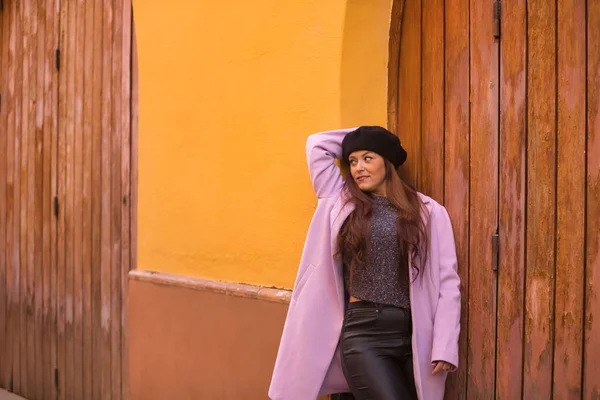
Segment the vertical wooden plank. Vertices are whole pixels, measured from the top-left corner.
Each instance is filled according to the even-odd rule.
[[[586,63],[585,29],[586,15],[585,2],[574,0],[558,0],[557,14],[558,44],[557,62],[558,66],[558,92],[557,160],[556,164],[557,172],[556,272],[554,354],[553,385],[554,389],[553,396],[558,399],[581,398],[583,329],[584,285],[585,192],[585,155],[586,99]]]
[[[55,67],[55,50],[57,46],[58,21],[57,4],[56,0],[45,0],[45,29],[44,72],[43,159],[43,213],[44,217],[43,228],[43,254],[42,258],[43,292],[43,357],[42,361],[43,375],[43,400],[56,400],[56,389],[54,383],[54,370],[56,363],[56,312],[54,296],[55,289],[56,265],[55,261],[56,249],[56,221],[53,208],[53,199],[56,194],[56,141],[57,99],[57,77]]]
[[[527,95],[528,101],[527,200],[526,264],[526,309],[524,359],[524,398],[550,399],[552,395],[553,336],[555,255],[556,157],[556,103],[556,44],[555,40],[556,26],[556,10],[555,3],[541,0],[529,0],[528,5],[528,82]]]
[[[583,398],[596,400],[600,399],[600,380],[597,375],[600,368],[600,303],[600,287],[598,283],[600,279],[600,2],[594,1],[587,1],[587,126],[587,174],[586,229],[586,259],[585,304],[585,323],[583,389]]]
[[[503,3],[502,34],[501,46],[500,119],[500,210],[499,220],[500,254],[498,277],[498,328],[496,374],[496,399],[520,399],[522,386],[523,334],[524,315],[523,310],[525,275],[525,237],[526,149],[527,145],[526,114],[526,0],[516,0]]]
[[[83,379],[83,399],[88,400],[92,398],[92,371],[94,362],[92,348],[92,308],[91,304],[92,286],[92,250],[92,207],[91,203],[92,177],[92,162],[93,154],[92,150],[93,138],[92,126],[93,122],[93,104],[97,99],[93,97],[94,87],[93,75],[94,37],[94,1],[85,1],[84,67],[83,89],[84,107],[82,134],[83,132],[83,168],[82,229],[83,244],[82,251],[83,262],[82,266],[83,274]]]
[[[112,78],[111,129],[112,129],[111,142],[111,210],[110,214],[111,222],[111,337],[112,366],[111,370],[112,374],[111,383],[113,400],[121,399],[121,374],[122,370],[121,343],[121,278],[122,274],[121,267],[121,210],[122,206],[121,183],[121,138],[123,133],[121,124],[123,111],[121,99],[122,95],[122,61],[123,27],[122,23],[123,9],[123,0],[113,0],[113,5]]]
[[[43,375],[44,360],[43,353],[43,318],[42,314],[43,286],[42,264],[43,256],[43,230],[44,226],[43,201],[43,162],[44,114],[44,106],[46,99],[44,90],[45,86],[44,77],[46,60],[44,56],[45,48],[45,2],[37,2],[34,7],[37,24],[35,41],[37,46],[35,55],[36,93],[35,111],[33,115],[35,119],[34,136],[35,146],[34,205],[35,222],[34,233],[34,282],[35,286],[34,295],[34,353],[33,364],[35,371],[34,399],[42,399],[45,390]]]
[[[73,379],[72,383],[73,389],[73,398],[83,399],[83,379],[84,375],[83,362],[83,257],[82,249],[83,243],[83,192],[83,144],[84,140],[83,127],[83,94],[84,57],[85,13],[85,1],[75,2],[73,19],[74,23],[71,33],[74,37],[74,50],[72,54],[74,58],[73,69],[74,88],[73,153],[73,207],[72,211],[73,225],[73,280],[74,284],[73,291],[73,330],[74,340],[73,344],[74,350]]]
[[[471,88],[471,135],[470,150],[471,158],[470,181],[470,264],[478,267],[469,270],[469,281],[472,288],[469,298],[469,371],[468,388],[469,398],[492,399],[495,393],[496,294],[496,275],[493,270],[492,245],[492,237],[497,230],[498,218],[498,117],[499,108],[498,43],[494,38],[492,28],[493,8],[485,2],[470,2]]]
[[[400,59],[400,51],[405,0],[392,0],[392,6],[388,50],[389,57],[388,66],[388,101],[387,120],[388,130],[397,134],[398,112],[399,71]],[[135,31],[133,31],[134,43],[135,41]]]
[[[65,392],[67,399],[79,398],[75,391],[82,372],[75,367],[79,364],[77,358],[78,343],[75,310],[77,300],[76,289],[76,272],[79,266],[76,262],[77,251],[76,246],[77,241],[75,228],[78,224],[76,217],[75,193],[78,189],[76,179],[77,173],[76,156],[77,150],[76,145],[77,115],[78,111],[76,101],[77,79],[79,75],[77,68],[77,59],[79,55],[77,51],[77,2],[70,1],[63,5],[68,8],[68,17],[67,38],[64,61],[66,65],[67,83],[67,110],[65,123],[66,125],[66,173],[65,182],[66,186],[65,207],[65,218],[66,292],[66,324],[65,328],[66,350],[66,361]]]
[[[131,52],[132,30],[132,7],[131,0],[122,0],[122,28],[121,77],[121,127],[121,140],[120,144],[121,154],[121,194],[122,198],[121,229],[120,291],[121,305],[120,331],[121,355],[120,359],[121,369],[121,394],[120,398],[125,400],[129,398],[128,316],[127,310],[128,288],[128,274],[130,269],[131,251],[130,243],[131,215],[131,137],[132,133],[131,128]]]
[[[411,21],[404,24],[402,28],[402,37],[400,43],[400,57],[399,80],[398,113],[397,133],[408,154],[408,158],[402,169],[403,178],[412,185],[418,185],[420,173],[421,125],[421,15],[422,9],[421,0],[407,1],[404,8],[404,21]]]
[[[9,370],[6,377],[8,390],[15,391],[20,391],[20,343],[19,339],[20,327],[19,290],[20,292],[19,275],[19,196],[20,192],[18,175],[19,151],[18,136],[16,132],[19,125],[18,120],[20,116],[16,98],[19,88],[19,82],[16,75],[20,68],[15,68],[18,57],[17,36],[21,37],[18,31],[18,11],[16,2],[11,2],[9,6],[10,26],[8,52],[8,66],[7,70],[9,79],[6,99],[7,113],[7,237],[7,304],[7,325],[8,329],[7,336],[8,362]]]
[[[461,281],[461,326],[459,368],[457,372],[449,375],[446,393],[446,399],[467,399],[467,373],[469,369],[468,360],[467,341],[469,306],[469,208],[469,154],[470,132],[469,126],[470,116],[469,91],[470,64],[469,31],[469,0],[445,0],[445,75],[444,148],[445,155],[444,166],[444,203],[452,222],[456,243],[459,274]]]
[[[68,64],[66,60],[68,52],[68,4],[59,1],[59,46],[62,56],[59,76],[58,97],[58,136],[57,181],[58,197],[60,206],[58,215],[57,234],[57,274],[56,279],[57,287],[55,295],[57,311],[57,353],[58,399],[63,400],[68,398],[66,391],[67,373],[67,364],[73,362],[67,360],[66,315],[67,294],[66,289],[67,278],[68,278],[66,265],[67,261],[66,234],[66,216],[68,212],[67,201],[67,172],[66,168],[67,150],[67,128],[68,122],[67,113],[69,107],[67,85],[69,73]]]
[[[6,250],[7,245],[6,238],[6,216],[7,212],[6,208],[7,160],[7,119],[6,104],[0,110],[0,149],[0,352],[3,356],[0,360],[0,386],[5,387],[6,383],[5,378],[8,368],[7,362],[9,359],[6,355],[8,351],[6,336],[7,283],[6,278],[7,273]],[[8,20],[8,10],[3,10],[0,14],[0,89],[5,97],[6,89],[8,85],[7,66]]]
[[[440,203],[444,203],[444,54],[444,0],[422,0],[423,7],[422,48],[422,133],[422,153],[426,160],[422,164],[421,181],[419,185],[421,191],[432,197]]]
[[[102,389],[104,365],[102,318],[102,283],[101,279],[102,265],[101,253],[102,249],[102,224],[102,127],[102,115],[103,55],[103,20],[104,16],[102,0],[94,0],[94,39],[93,48],[94,52],[93,71],[93,88],[92,92],[93,106],[93,112],[92,133],[93,137],[92,150],[92,219],[91,230],[92,238],[91,242],[92,248],[92,293],[91,304],[93,312],[92,330],[93,348],[92,399],[97,400],[102,400]]]
[[[59,132],[58,117],[60,113],[59,104],[59,81],[58,70],[53,62],[55,58],[55,51],[59,46],[60,32],[59,26],[60,18],[60,2],[56,0],[48,0],[48,11],[47,20],[51,22],[51,34],[47,35],[52,44],[47,49],[48,64],[50,69],[47,76],[51,78],[52,101],[47,109],[48,126],[52,127],[50,142],[51,146],[50,161],[50,185],[49,190],[50,196],[46,199],[51,214],[50,235],[50,284],[48,296],[49,302],[49,316],[50,366],[48,374],[50,388],[47,393],[47,398],[54,400],[59,397],[60,372],[58,368],[58,342],[58,304],[57,297],[59,272],[62,268],[58,262],[58,254],[60,250],[60,244],[58,238],[58,233],[60,210],[57,210],[59,215],[54,215],[54,197],[58,198],[59,190],[58,185],[59,161]]]
[[[112,278],[112,248],[111,201],[112,197],[111,174],[111,165],[113,161],[111,155],[111,139],[114,135],[112,121],[112,78],[113,16],[112,1],[103,2],[103,37],[102,94],[102,184],[101,195],[102,199],[101,212],[101,322],[102,348],[101,352],[102,362],[102,381],[101,396],[103,400],[112,398],[111,380],[112,374],[112,355],[111,326],[112,320],[111,316],[113,308],[111,300]]]
[[[28,202],[28,147],[29,143],[28,136],[28,120],[29,110],[28,106],[30,99],[29,92],[30,78],[30,60],[28,55],[29,47],[29,27],[28,8],[29,2],[22,2],[17,5],[19,12],[18,16],[20,25],[19,33],[22,35],[16,39],[21,42],[18,51],[21,67],[19,83],[21,88],[17,92],[16,103],[19,126],[16,130],[20,144],[19,173],[20,186],[19,207],[19,244],[20,260],[19,264],[20,276],[20,293],[19,302],[21,315],[20,322],[20,362],[21,366],[20,375],[20,389],[18,393],[25,397],[29,397],[28,346],[28,329],[29,314],[27,308],[28,282],[27,276],[28,264],[27,206]]]

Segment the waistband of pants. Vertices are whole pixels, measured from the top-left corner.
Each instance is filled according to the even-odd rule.
[[[410,309],[398,307],[394,305],[381,303],[377,303],[369,301],[363,300],[358,300],[360,301],[349,302],[346,309],[369,308],[381,309],[388,308],[392,308],[410,312]]]

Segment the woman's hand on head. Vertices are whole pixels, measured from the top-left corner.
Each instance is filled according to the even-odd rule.
[[[455,370],[455,366],[451,364],[444,361],[433,361],[432,365],[434,369],[433,370],[432,375],[436,375],[441,372],[443,371],[448,372]]]

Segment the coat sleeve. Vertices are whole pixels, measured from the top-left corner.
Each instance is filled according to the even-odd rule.
[[[450,220],[446,210],[442,205],[436,208],[434,223],[432,227],[432,240],[430,245],[437,247],[439,262],[439,295],[437,308],[434,318],[432,356],[431,361],[444,361],[458,367],[458,345],[460,330],[461,296],[460,291],[460,279],[457,272],[457,259],[453,232]]]
[[[336,158],[341,158],[342,151],[341,144],[345,135],[356,128],[322,132],[309,136],[306,144],[307,160],[310,176],[314,190],[318,198],[334,197],[340,191],[343,185],[343,181],[338,167],[335,163]]]

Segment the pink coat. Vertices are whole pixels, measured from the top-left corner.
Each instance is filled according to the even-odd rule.
[[[341,263],[335,258],[336,239],[342,224],[353,209],[351,205],[344,206],[342,178],[334,160],[341,157],[341,142],[345,134],[353,129],[343,129],[311,135],[307,142],[307,157],[312,183],[318,199],[318,204],[308,232],[283,332],[269,393],[272,400],[309,400],[321,395],[349,391],[341,366],[339,342],[345,310],[344,286]],[[429,213],[430,250],[427,264],[416,280],[411,279],[410,295],[413,320],[413,337],[412,342],[415,380],[419,399],[432,400],[443,399],[447,373],[432,376],[432,361],[442,360],[458,366],[458,341],[460,329],[460,282],[457,272],[457,261],[452,227],[446,209],[427,196],[419,194]]]

